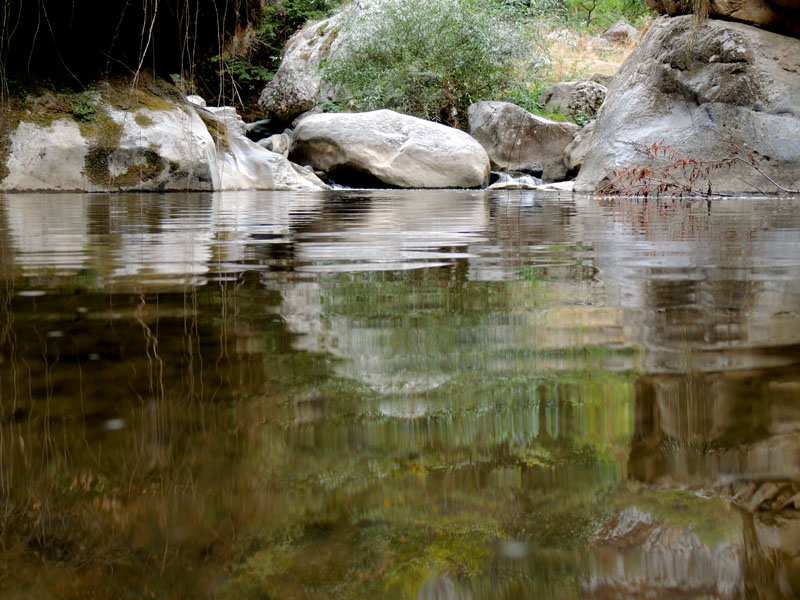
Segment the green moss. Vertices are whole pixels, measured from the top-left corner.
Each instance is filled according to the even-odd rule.
[[[135,87],[131,87],[129,80],[124,78],[113,79],[103,83],[99,86],[101,97],[113,107],[119,110],[128,111],[143,108],[155,111],[167,111],[173,109],[184,102],[183,96],[176,87],[163,80],[155,78],[147,74],[143,74]]]
[[[89,142],[89,148],[86,155],[84,165],[85,173],[90,183],[101,186],[110,185],[112,178],[109,169],[109,159],[112,152],[118,148],[122,132],[122,126],[114,121],[106,111],[100,107],[91,123],[81,123],[81,133]]]
[[[135,122],[141,127],[148,127],[153,125],[154,121],[148,116],[141,113],[137,112],[135,116]]]
[[[211,117],[210,115],[201,110],[198,113],[218,147],[228,151],[230,150],[230,146],[228,136],[229,135],[227,126]]]

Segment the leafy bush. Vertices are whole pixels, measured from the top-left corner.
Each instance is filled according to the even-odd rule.
[[[385,108],[451,124],[465,123],[468,106],[473,102],[491,97],[495,91],[507,88],[533,63],[532,44],[513,21],[513,13],[498,0],[356,0],[344,12],[340,34],[323,69],[325,77],[339,90],[339,96],[346,98],[346,107],[358,110]]]

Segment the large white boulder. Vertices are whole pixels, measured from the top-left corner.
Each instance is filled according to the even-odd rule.
[[[795,99],[800,86],[800,40],[742,24],[712,20],[697,30],[692,16],[658,18],[614,78],[603,106],[599,112],[591,146],[578,176],[576,189],[587,191],[601,189],[620,172],[639,166],[664,168],[672,164],[683,165],[683,160],[703,160],[703,165],[733,157],[748,159],[751,153],[761,173],[741,159],[692,181],[692,186],[702,192],[778,192],[768,177],[786,189],[800,188],[800,106]],[[659,143],[658,160],[650,160],[640,149]],[[689,162],[687,168],[672,169],[671,176],[690,178],[693,163]]]
[[[467,134],[447,126],[387,110],[379,110],[363,113],[318,114],[310,116],[301,121],[294,132],[290,149],[290,157],[293,161],[328,173],[335,182],[356,187],[445,188],[470,188],[484,186],[488,181],[490,170],[489,158],[481,145]]]
[[[493,171],[512,170],[517,166],[526,163],[539,162],[543,168],[542,179],[549,181],[559,181],[566,177],[566,171],[564,149],[573,139],[579,128],[575,123],[558,122],[534,115],[518,106],[507,102],[485,101],[471,105],[468,112],[470,133],[483,147],[489,155]]]
[[[329,188],[311,173],[292,164],[283,156],[265,149],[245,137],[243,123],[234,109],[227,107],[205,109],[189,103],[166,105],[160,109],[138,107],[133,110],[123,110],[97,97],[96,111],[88,122],[78,122],[71,118],[59,118],[46,125],[22,120],[10,135],[5,165],[0,165],[0,191],[138,191],[267,189],[272,190],[319,190]]]

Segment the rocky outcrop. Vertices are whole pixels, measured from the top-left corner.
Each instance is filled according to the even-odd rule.
[[[542,179],[549,181],[563,180],[567,173],[564,161],[564,149],[573,139],[579,128],[576,124],[558,122],[534,115],[516,105],[504,102],[485,101],[471,105],[468,112],[470,133],[483,147],[489,156],[493,170],[513,170],[520,164],[538,162],[543,166]]]
[[[607,93],[607,88],[602,84],[591,81],[578,81],[576,82],[560,82],[553,85],[542,94],[540,101],[548,112],[555,112],[570,116],[575,116],[581,114],[589,116],[594,116],[602,105]]]
[[[258,103],[272,119],[287,121],[329,99],[332,92],[322,79],[319,69],[322,60],[329,52],[338,34],[339,16],[334,16],[319,22],[309,24],[292,37],[287,45],[279,68],[274,77],[263,90]]]
[[[645,164],[661,166],[674,160],[676,151],[681,158],[713,161],[738,156],[747,157],[751,153],[763,175],[743,161],[736,161],[694,182],[694,186],[705,192],[739,192],[778,191],[764,174],[785,188],[800,188],[800,109],[794,99],[800,84],[800,40],[741,24],[711,20],[697,31],[692,16],[680,17],[660,17],[652,26],[613,80],[603,107],[599,112],[592,145],[577,179],[577,189],[587,191],[599,189],[612,177],[611,172]],[[640,150],[657,141],[665,158],[651,161]]]
[[[5,176],[0,182],[0,191],[144,191],[268,189],[279,190],[327,189],[326,185],[313,175],[289,162],[284,156],[267,150],[246,138],[244,124],[232,107],[202,107],[196,99],[186,104],[174,104],[163,101],[156,107],[125,110],[100,97],[93,99],[94,112],[89,120],[79,122],[71,118],[58,118],[47,124],[39,114],[38,122],[20,121],[8,139],[8,154],[5,160]]]
[[[485,185],[490,173],[489,159],[481,145],[464,132],[439,124],[387,110],[379,110],[365,113],[322,114],[309,116],[300,122],[293,135],[289,155],[293,161],[327,173],[335,183],[357,187],[443,188],[471,188]]]
[[[709,16],[739,21],[764,27],[778,31],[796,34],[800,33],[800,1],[796,0],[709,0]],[[692,14],[693,0],[646,0],[648,6],[660,13],[675,16]]]

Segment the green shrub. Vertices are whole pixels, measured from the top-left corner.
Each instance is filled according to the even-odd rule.
[[[323,68],[324,75],[338,90],[348,109],[363,110],[385,108],[451,124],[464,124],[470,103],[488,98],[522,78],[524,71],[535,62],[531,42],[513,21],[513,13],[498,0],[357,0],[345,10],[339,36]]]

